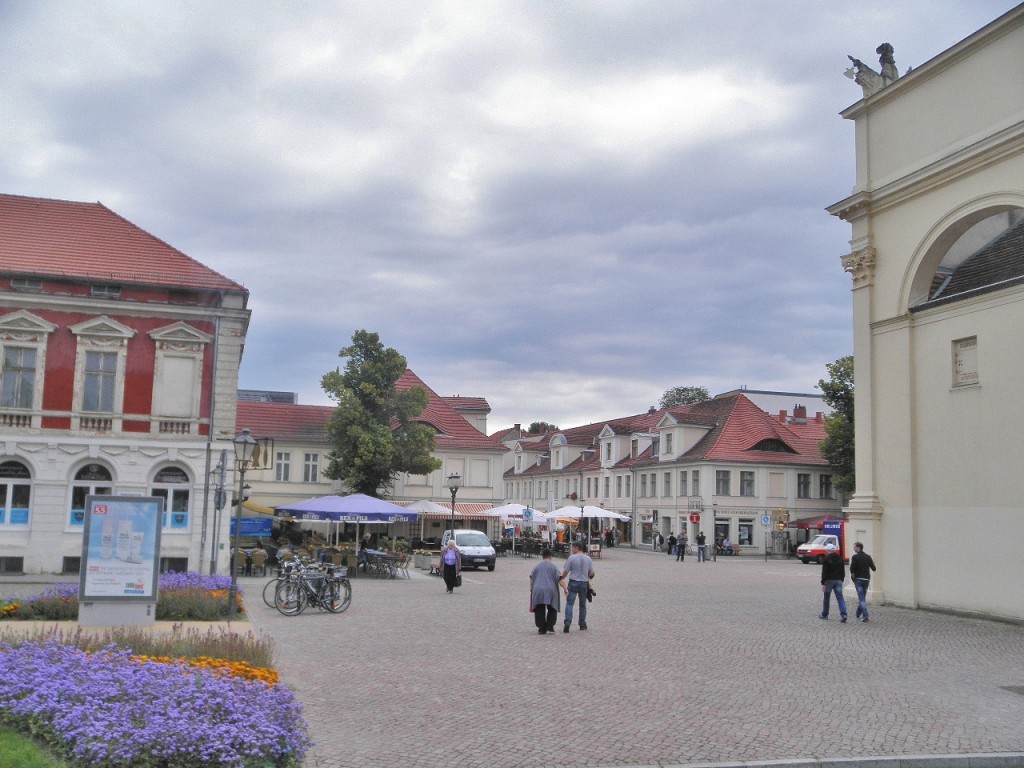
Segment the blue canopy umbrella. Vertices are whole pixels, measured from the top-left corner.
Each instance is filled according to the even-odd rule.
[[[346,496],[331,495],[313,498],[292,504],[276,507],[278,514],[287,513],[297,520],[314,521],[327,521],[339,523],[356,523],[356,541],[360,524],[376,523],[381,524],[416,521],[418,513],[383,500],[361,494],[353,494]]]
[[[363,494],[354,494],[346,496],[331,495],[313,498],[292,504],[276,507],[277,512],[288,512],[294,517],[301,520],[327,520],[336,522],[375,523],[410,522],[418,518],[418,512]]]

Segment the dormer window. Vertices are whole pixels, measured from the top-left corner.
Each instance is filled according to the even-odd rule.
[[[117,285],[101,284],[91,284],[91,296],[95,298],[108,299],[119,299],[121,295],[121,286]]]
[[[42,282],[40,279],[26,278],[12,278],[11,283],[11,290],[22,292],[39,293],[42,291]]]

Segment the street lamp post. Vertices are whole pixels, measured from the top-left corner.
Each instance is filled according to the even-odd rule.
[[[462,476],[456,472],[448,476],[448,485],[451,495],[451,512],[450,537],[454,537],[455,513],[455,502],[457,493],[462,484]]]
[[[236,461],[239,473],[239,488],[237,500],[234,540],[231,556],[231,583],[229,592],[228,621],[232,619],[237,609],[237,554],[240,550],[241,538],[240,534],[245,472],[252,459],[256,446],[256,441],[252,436],[250,430],[247,426],[234,441],[234,448]]]

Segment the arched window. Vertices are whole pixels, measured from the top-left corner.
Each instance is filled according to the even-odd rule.
[[[177,466],[168,466],[159,470],[154,477],[151,489],[151,495],[164,498],[164,505],[163,526],[164,530],[182,532],[188,531],[189,526],[191,479],[185,470]]]
[[[111,473],[106,467],[100,464],[93,463],[85,465],[76,474],[72,483],[71,496],[71,506],[69,514],[69,525],[73,527],[82,527],[84,523],[86,502],[87,495],[109,495],[113,493],[113,482]]]
[[[31,474],[28,468],[19,461],[10,460],[0,463],[0,529],[21,528],[27,528],[30,522],[31,498]]]

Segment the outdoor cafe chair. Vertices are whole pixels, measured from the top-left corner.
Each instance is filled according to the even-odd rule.
[[[250,573],[254,574],[258,568],[261,576],[266,576],[266,569],[267,553],[263,550],[258,549],[253,551],[250,557]]]

